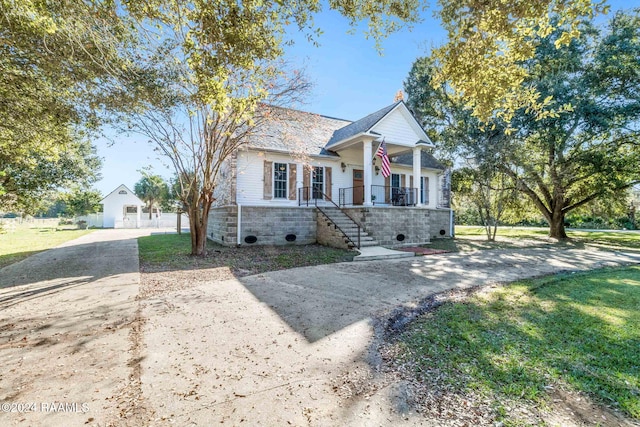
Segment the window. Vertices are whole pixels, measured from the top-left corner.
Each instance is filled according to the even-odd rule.
[[[324,167],[313,167],[312,177],[313,199],[322,199],[324,190]]]
[[[286,163],[274,163],[274,198],[287,198],[287,189],[288,185],[287,176],[287,167],[288,167]]]
[[[392,200],[397,197],[398,191],[399,193],[400,183],[400,175],[398,174],[391,174],[390,185],[391,185],[390,192]]]
[[[429,180],[430,179],[425,176],[421,177],[420,178],[420,203],[427,205],[429,204]]]
[[[391,174],[391,187],[394,188],[400,188],[400,175],[398,174]]]
[[[400,200],[401,193],[400,184],[401,182],[399,174],[391,174],[390,184],[391,184],[390,192],[391,196],[391,203],[395,206],[399,205],[404,200]]]

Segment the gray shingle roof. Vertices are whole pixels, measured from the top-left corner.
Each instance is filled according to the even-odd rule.
[[[333,144],[350,137],[369,130],[400,103],[404,101],[398,101],[390,105],[350,124],[339,129],[334,132],[332,137],[326,145],[329,149]]]
[[[294,154],[311,155],[337,155],[324,148],[334,132],[339,129],[349,125],[351,121],[339,119],[291,109],[271,107],[273,119],[265,123],[258,132],[249,138],[248,145],[253,148],[257,148],[287,151]]]
[[[430,153],[421,150],[421,167],[424,168],[437,169],[444,170],[446,167],[436,160]],[[411,166],[413,163],[413,155],[412,151],[407,153],[390,157],[391,163]]]

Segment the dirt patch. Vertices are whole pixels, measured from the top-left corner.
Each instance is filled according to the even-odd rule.
[[[153,272],[149,272],[141,274],[141,283],[139,297],[143,300],[172,292],[189,289],[206,283],[227,280],[234,278],[238,273],[233,273],[229,267],[220,267],[218,268],[213,268],[194,270],[184,270]]]
[[[555,387],[549,391],[551,401],[548,410],[544,411],[542,416],[545,422],[550,425],[560,425],[569,427],[578,426],[630,427],[633,426],[640,426],[640,422],[636,422],[628,419],[613,409],[598,404],[586,395],[571,390],[567,387]]]
[[[142,250],[141,255],[141,272],[147,273],[183,270],[226,269],[238,277],[293,268],[352,261],[357,252],[331,248],[320,245],[273,246],[229,247],[211,244],[206,256],[189,256],[187,248],[178,253],[171,252],[170,259],[147,257]],[[225,280],[221,273],[209,271],[209,280]]]

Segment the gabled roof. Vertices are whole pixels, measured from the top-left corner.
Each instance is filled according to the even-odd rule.
[[[335,143],[339,142],[361,133],[369,131],[376,124],[390,112],[399,104],[404,101],[397,101],[397,102],[381,109],[369,115],[335,131],[326,146],[328,148]]]
[[[349,125],[351,121],[296,110],[277,107],[271,107],[273,119],[266,122],[256,134],[250,136],[247,145],[252,148],[281,151],[311,155],[319,155],[338,156],[325,149],[327,142],[336,130]]]
[[[429,153],[425,151],[421,151],[421,168],[445,170],[445,166],[439,162]],[[409,152],[400,155],[394,156],[390,158],[391,163],[411,166],[413,163],[413,152]]]
[[[134,192],[129,189],[126,185],[122,184],[117,187],[100,201],[100,203],[103,203],[104,201],[105,200],[118,191],[122,189],[124,189],[129,192],[128,193],[127,195],[133,196],[134,198],[138,200],[140,205],[145,205],[145,203],[136,196]]]
[[[272,150],[307,155],[321,155],[339,157],[332,149],[333,146],[354,136],[364,133],[372,135],[381,135],[372,129],[386,117],[400,106],[404,109],[405,117],[410,116],[411,124],[418,134],[422,134],[428,139],[424,130],[406,106],[405,102],[401,100],[370,114],[354,122],[307,112],[280,107],[268,106],[271,118],[265,123],[257,133],[250,136],[247,145],[252,148],[257,149]],[[420,139],[414,144],[423,144],[432,146],[431,142]]]

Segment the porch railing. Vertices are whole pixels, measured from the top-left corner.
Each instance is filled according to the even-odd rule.
[[[413,206],[417,205],[419,189],[417,188],[403,187],[396,187],[373,185],[372,188],[372,203],[375,205],[379,205],[383,204],[395,206]]]
[[[345,206],[358,205],[362,205],[364,202],[364,186],[357,186],[359,187],[339,188],[339,204],[341,207]]]
[[[309,204],[314,205],[318,211],[320,211],[343,236],[345,238],[358,249],[360,249],[361,243],[361,227],[350,215],[340,209],[340,208],[330,197],[323,193],[320,187],[304,187],[300,188],[298,194],[299,206],[305,205],[309,207]],[[339,226],[318,204],[318,200],[325,200],[346,215],[357,227],[357,237],[355,241],[346,233]]]
[[[303,187],[298,189],[298,206],[305,206],[314,205],[318,199],[325,199],[329,200],[331,199],[322,192],[322,187],[318,185],[319,186],[307,187]]]

